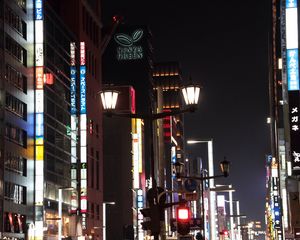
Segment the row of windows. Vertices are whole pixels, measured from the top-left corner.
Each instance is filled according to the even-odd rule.
[[[21,101],[17,98],[6,92],[6,109],[12,112],[20,117],[25,120],[27,119],[27,105],[23,102]]]
[[[88,215],[87,213],[88,217],[90,214],[90,216],[93,220],[95,217],[96,214],[96,218],[98,221],[100,218],[100,205],[92,203],[91,204],[88,200]],[[96,213],[95,211],[96,209]]]
[[[24,130],[9,123],[6,123],[5,130],[5,135],[7,139],[18,144],[25,148],[27,148],[27,132]]]
[[[27,93],[27,77],[22,74],[22,73],[18,71],[8,64],[6,64],[5,71],[5,75],[6,81],[10,83],[16,87],[17,88],[21,90],[25,93]]]
[[[14,172],[23,176],[26,176],[27,174],[27,159],[14,153],[8,152],[6,154],[5,162],[4,160],[4,165],[6,170]]]
[[[99,46],[99,28],[88,12],[83,6],[82,9],[82,25],[83,29],[93,42],[98,48]]]
[[[4,191],[4,195],[6,200],[11,201],[17,204],[26,204],[26,187],[12,183],[8,182],[5,182]]]
[[[11,213],[5,212],[4,215],[4,232],[19,233],[25,233],[26,231],[26,216],[24,215],[19,214],[15,213]]]
[[[5,41],[5,48],[9,53],[10,54],[16,58],[25,66],[27,66],[27,51],[17,43],[17,42],[7,35],[6,34]]]
[[[26,39],[26,34],[27,28],[26,24],[12,9],[7,6],[6,5],[5,14],[5,21],[13,28],[23,37]]]

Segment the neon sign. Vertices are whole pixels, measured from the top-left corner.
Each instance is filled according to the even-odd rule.
[[[43,207],[44,201],[44,60],[43,37],[43,4],[42,0],[35,0],[35,23],[34,21],[35,27],[35,60],[35,218],[35,239],[42,240],[44,235],[43,230],[44,211]]]
[[[71,187],[73,187],[74,191],[72,191],[71,196],[71,213],[76,213],[77,209],[78,202],[77,191],[76,192],[77,186],[77,126],[76,105],[76,70],[75,63],[76,65],[75,56],[75,52],[76,46],[74,42],[73,41],[70,45],[70,90],[71,120],[71,133],[70,131],[71,139]]]
[[[80,195],[80,207],[82,215],[82,228],[85,229],[87,228],[86,224],[87,202],[87,127],[86,104],[86,81],[85,50],[85,43],[80,41],[80,160],[81,164],[80,169],[80,184],[81,188]]]
[[[144,54],[143,55],[143,50],[142,46],[136,45],[135,44],[141,40],[143,36],[143,31],[142,29],[138,29],[133,32],[132,36],[122,33],[116,34],[114,37],[115,41],[120,45],[117,49],[117,54],[116,56],[118,60],[133,60],[142,59]]]
[[[288,91],[300,90],[299,89],[299,70],[298,41],[298,20],[297,5],[297,1],[295,0],[287,0],[286,5],[286,41],[287,67],[286,65],[287,71],[287,75]]]

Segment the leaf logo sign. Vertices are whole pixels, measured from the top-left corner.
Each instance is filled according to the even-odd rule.
[[[143,30],[139,29],[138,29],[133,32],[132,36],[130,36],[126,34],[121,33],[114,36],[115,41],[120,45],[125,47],[129,47],[133,45],[133,43],[135,43],[139,41],[142,38],[143,34]]]

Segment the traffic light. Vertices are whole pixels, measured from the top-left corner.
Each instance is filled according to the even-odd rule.
[[[153,205],[149,207],[151,208],[145,208],[140,210],[140,211],[143,215],[146,221],[144,221],[141,223],[143,230],[147,230],[151,231],[151,235],[156,236],[154,235],[159,235],[160,231],[160,207],[157,205]]]
[[[187,235],[190,231],[190,210],[188,207],[184,206],[179,206],[177,209],[177,232],[181,235]]]

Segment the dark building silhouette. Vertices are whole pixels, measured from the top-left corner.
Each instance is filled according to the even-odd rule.
[[[140,223],[142,221],[139,209],[145,206],[145,200],[138,202],[138,199],[145,199],[146,181],[150,176],[150,168],[151,144],[153,140],[149,126],[149,122],[137,119],[115,118],[104,118],[104,201],[115,201],[115,206],[108,206],[107,210],[109,213],[107,217],[107,240],[122,239],[132,239],[138,235],[144,235]],[[153,68],[152,61],[153,55],[151,41],[152,36],[150,30],[145,26],[134,26],[120,25],[114,33],[103,56],[103,82],[107,84],[112,84],[115,86],[131,86],[135,93],[133,102],[135,102],[135,112],[141,114],[148,114],[156,110],[153,92],[152,70]],[[116,108],[120,110],[119,104],[127,100],[121,97],[125,93],[121,91],[120,97],[121,99]],[[130,107],[126,112],[130,111]]]

